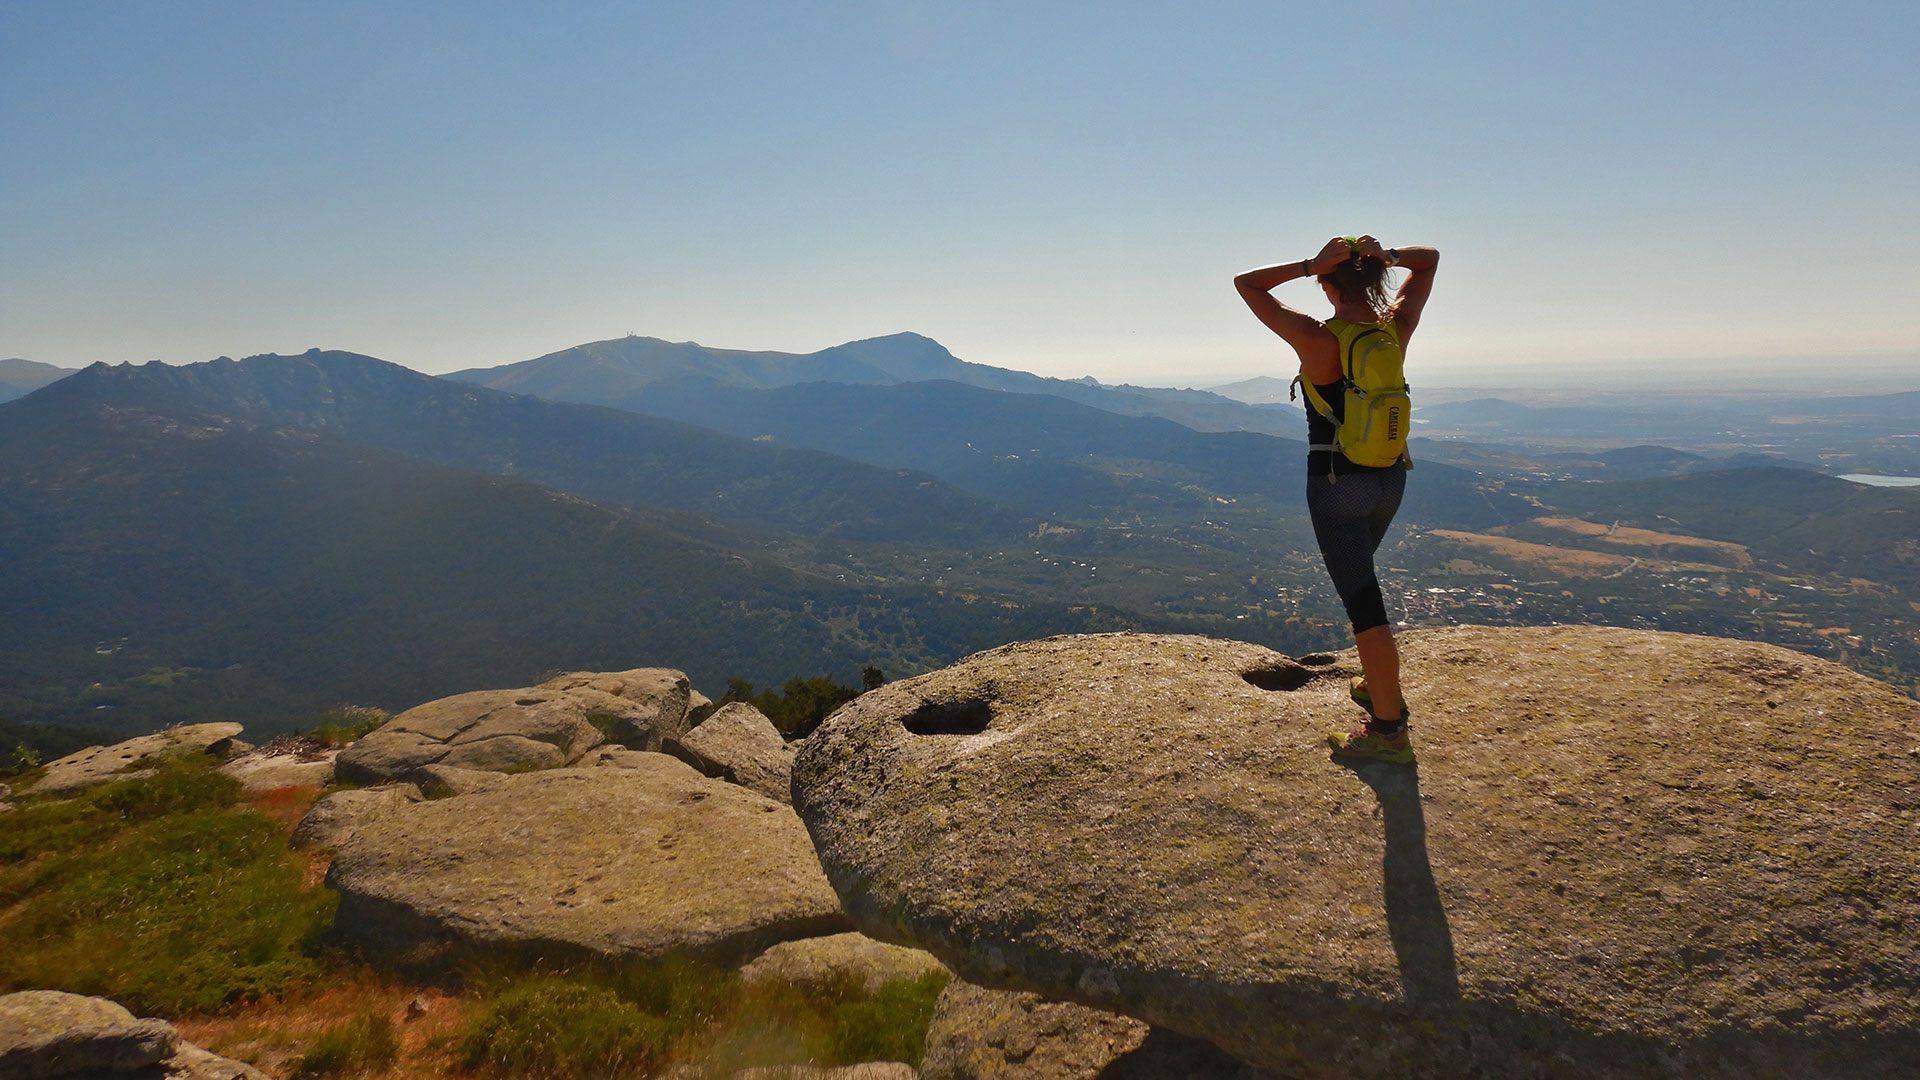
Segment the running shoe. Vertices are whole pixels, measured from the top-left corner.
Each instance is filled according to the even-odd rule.
[[[1409,729],[1403,727],[1399,733],[1391,737],[1378,734],[1369,723],[1346,734],[1330,733],[1327,738],[1332,753],[1337,756],[1374,760],[1407,765],[1415,760],[1410,741]]]
[[[1350,684],[1350,698],[1371,716],[1373,712],[1371,695],[1363,676],[1354,676]],[[1403,698],[1403,709],[1405,708]]]
[[[1351,679],[1350,690],[1350,698],[1363,709],[1372,714],[1372,701],[1371,696],[1363,676],[1356,676]]]

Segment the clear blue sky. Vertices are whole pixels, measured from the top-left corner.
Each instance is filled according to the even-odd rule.
[[[1317,4],[161,3],[6,0],[0,21],[0,354],[61,364],[347,347],[433,372],[500,364],[627,331],[724,347],[802,350],[907,329],[935,336],[963,358],[1057,375],[1173,382],[1280,372],[1278,344],[1243,311],[1228,282],[1240,268],[1305,256],[1336,231],[1439,246],[1445,262],[1414,360],[1448,372],[1541,360],[1577,366],[1843,354],[1920,355],[1920,77],[1913,55],[1920,19],[1909,4]],[[1316,292],[1296,285],[1281,296],[1313,308]]]

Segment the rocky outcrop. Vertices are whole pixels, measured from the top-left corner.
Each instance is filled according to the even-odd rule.
[[[139,737],[106,747],[90,747],[61,758],[47,765],[43,776],[31,789],[36,794],[69,794],[115,781],[150,775],[159,758],[173,754],[206,753],[224,757],[234,749],[236,736],[244,729],[238,723],[206,723],[173,727],[155,734]]]
[[[563,691],[588,703],[589,707],[612,720],[609,738],[632,749],[660,751],[664,740],[684,733],[711,711],[711,702],[692,688],[686,675],[674,669],[642,668],[610,673],[577,672],[564,674],[541,684],[542,689]]]
[[[1415,767],[1330,760],[1321,735],[1358,719],[1346,697],[1351,655],[1290,659],[1257,646],[1193,637],[1082,635],[1004,647],[861,696],[805,742],[794,769],[794,797],[846,909],[864,933],[931,952],[968,981],[1119,1012],[1208,1041],[1266,1069],[1296,1077],[1749,1076],[1900,1076],[1920,1057],[1920,883],[1912,854],[1920,833],[1920,703],[1838,666],[1771,646],[1624,629],[1562,628],[1422,630],[1401,641],[1420,761]]]
[[[438,764],[432,764],[415,769],[407,775],[407,780],[427,799],[437,799],[472,793],[494,786],[504,781],[505,777],[503,773]]]
[[[363,826],[341,845],[325,880],[341,894],[336,926],[351,938],[424,960],[449,949],[469,949],[526,959],[601,956],[656,958],[677,952],[734,964],[779,941],[848,929],[801,825],[789,807],[700,774],[664,754],[641,754],[625,767],[573,768],[517,775],[478,792],[400,807]]]
[[[618,745],[605,745],[590,752],[575,764],[579,767],[647,767],[653,751],[634,751]]]
[[[174,1027],[158,1019],[136,1019],[127,1009],[110,1000],[55,991],[26,991],[0,996],[0,1077],[4,1080],[56,1080],[64,1077],[85,1080],[125,1077],[129,1080],[268,1080],[263,1074],[245,1065],[212,1054],[182,1040]]]
[[[1115,1060],[1139,1048],[1152,1028],[1142,1021],[1075,1004],[1043,1001],[1037,994],[988,990],[956,979],[943,990],[929,1026],[921,1073],[926,1080],[1095,1080]]]
[[[427,764],[504,772],[560,767],[571,763],[605,739],[588,719],[589,705],[578,697],[554,690],[524,689],[470,692],[432,701],[405,711],[342,751],[336,762],[336,777],[344,783],[371,784],[396,780]]]
[[[664,749],[708,776],[726,780],[783,803],[790,801],[789,786],[794,751],[767,717],[749,703],[735,702],[726,704],[689,731],[665,741]]]
[[[290,846],[296,849],[319,848],[337,848],[367,823],[422,799],[422,791],[410,784],[387,784],[372,788],[343,790],[325,795],[314,804],[296,825],[290,837]]]
[[[0,996],[0,1077],[55,1077],[90,1071],[129,1071],[158,1063],[174,1053],[179,1041],[178,1032],[161,1020],[135,1018],[127,1009],[109,1000],[55,991],[28,991]]]
[[[332,781],[337,751],[299,740],[276,740],[266,745],[237,756],[222,765],[221,771],[240,781],[246,793],[251,794],[292,787],[327,787]]]
[[[1237,1060],[1205,1042],[1151,1026],[1139,1020],[1075,1004],[1045,1001],[1036,994],[989,990],[955,979],[941,992],[928,1032],[920,1073],[924,1080],[1164,1080],[1264,1080],[1271,1076]]]
[[[776,980],[829,992],[843,985],[855,985],[871,995],[889,981],[917,979],[928,974],[947,970],[937,959],[925,952],[879,942],[858,933],[845,933],[785,942],[772,947],[740,969],[741,980],[748,985]]]
[[[659,750],[664,739],[684,734],[708,702],[690,688],[685,674],[668,669],[647,668],[614,673],[571,672],[531,688],[471,692],[424,703],[397,716],[341,753],[335,769],[339,781],[367,785],[399,779],[424,766],[438,764],[467,769],[512,773],[568,766],[610,739],[630,749]]]

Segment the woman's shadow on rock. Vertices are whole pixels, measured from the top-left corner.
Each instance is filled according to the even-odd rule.
[[[1400,967],[1406,1001],[1422,1005],[1450,1005],[1460,998],[1457,964],[1449,923],[1434,879],[1428,853],[1417,766],[1335,758],[1335,763],[1349,770],[1374,791],[1384,816],[1383,898],[1390,939]]]

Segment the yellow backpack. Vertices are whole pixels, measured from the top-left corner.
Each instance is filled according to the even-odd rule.
[[[1324,324],[1336,336],[1341,347],[1344,403],[1343,415],[1336,422],[1335,444],[1309,446],[1310,450],[1338,450],[1353,464],[1383,468],[1397,464],[1413,467],[1406,443],[1410,421],[1410,388],[1404,379],[1404,356],[1393,323],[1357,324],[1334,318]],[[1319,414],[1333,421],[1334,413],[1309,380],[1300,380],[1309,403]]]

